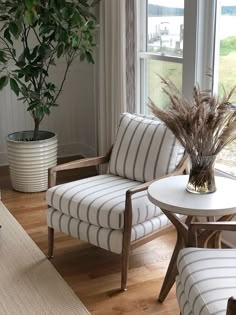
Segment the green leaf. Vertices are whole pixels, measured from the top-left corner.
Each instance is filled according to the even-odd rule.
[[[59,59],[62,55],[64,51],[64,44],[63,43],[59,44],[59,46],[57,48],[57,58]]]
[[[4,37],[13,47],[13,40],[12,42],[10,33],[9,28],[6,28],[4,32]]]
[[[18,27],[16,23],[12,22],[10,22],[9,27],[9,29],[11,33],[14,37],[17,37],[18,33]]]
[[[30,61],[31,60],[31,56],[30,51],[28,47],[27,46],[24,50],[24,54],[27,60]]]
[[[24,74],[21,72],[18,73],[18,78],[20,79],[24,77]]]
[[[49,107],[46,107],[45,105],[44,109],[44,113],[48,115],[50,115],[50,111]]]
[[[25,75],[25,82],[29,82],[32,76],[28,75]]]
[[[35,109],[38,105],[39,105],[41,104],[37,101],[33,101],[32,103],[31,101],[29,108],[28,106],[27,111],[31,111]]]
[[[94,61],[92,56],[90,52],[86,52],[85,55],[85,57],[88,63],[90,63],[94,64]]]
[[[90,28],[94,28],[95,26],[94,20],[90,20],[87,24]]]
[[[74,10],[74,13],[72,17],[72,25],[81,25],[83,23],[82,20],[81,16],[78,10]]]
[[[2,52],[0,49],[0,62],[5,63],[6,63],[7,59],[6,60],[6,56],[3,50]]]
[[[17,80],[15,80],[12,78],[10,78],[10,84],[11,88],[18,97],[19,95],[20,90],[18,85],[16,81]]]
[[[25,54],[23,50],[23,53],[19,56],[18,61],[19,62],[24,62],[25,65]]]
[[[36,107],[34,113],[37,118],[42,119],[44,117],[44,113],[43,109],[40,105],[39,103],[39,106]]]
[[[25,61],[21,60],[23,61],[20,61],[16,62],[16,66],[20,68],[24,67],[26,65]]]
[[[78,35],[74,35],[72,38],[72,46],[73,48],[77,48],[79,43],[79,39]]]
[[[42,60],[43,58],[44,60],[45,54],[46,56],[46,51],[44,45],[41,45],[38,50],[38,53]]]
[[[33,20],[34,16],[32,12],[27,10],[26,12],[25,10],[24,20],[26,24],[31,25],[33,24]]]
[[[65,6],[65,0],[54,0],[53,2],[52,0],[52,4],[54,1],[54,6],[59,10]]]
[[[36,57],[38,49],[38,46],[35,46],[32,53],[31,54],[31,60],[34,60]]]
[[[8,76],[4,76],[0,78],[0,90],[2,90],[8,83]]]
[[[25,0],[25,5],[28,10],[32,10],[34,5],[34,2],[36,1],[32,0]]]

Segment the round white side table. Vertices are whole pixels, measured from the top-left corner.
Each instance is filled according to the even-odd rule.
[[[177,274],[176,260],[180,249],[186,246],[188,239],[188,226],[194,217],[206,217],[209,219],[214,219],[214,217],[220,217],[217,221],[226,221],[231,220],[236,213],[236,200],[235,196],[236,192],[236,180],[220,177],[216,177],[216,192],[209,194],[197,194],[189,193],[186,189],[189,175],[181,175],[168,177],[158,180],[149,186],[148,191],[148,196],[151,202],[158,206],[174,225],[177,231],[177,240],[161,290],[159,296],[158,301],[163,302],[173,285]],[[176,214],[186,215],[187,218],[184,224],[181,220]]]

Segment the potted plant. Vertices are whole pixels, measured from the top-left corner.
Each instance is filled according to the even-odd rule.
[[[42,191],[47,189],[47,176],[48,168],[56,164],[57,157],[57,137],[54,133],[40,130],[40,124],[45,116],[50,114],[51,110],[58,105],[58,98],[63,88],[70,67],[76,59],[93,63],[92,53],[94,48],[95,30],[95,18],[91,11],[98,1],[82,0],[7,0],[0,2],[0,91],[9,83],[12,90],[22,102],[26,104],[27,108],[34,122],[34,130],[13,133],[7,137],[10,172],[12,185],[15,190],[27,192]],[[62,57],[65,61],[64,75],[59,86],[56,86],[50,78],[50,69],[54,67]]]

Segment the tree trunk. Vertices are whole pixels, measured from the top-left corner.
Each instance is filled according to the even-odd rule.
[[[35,124],[34,133],[33,137],[33,141],[37,141],[39,136],[39,128],[40,120],[35,118],[34,120]]]

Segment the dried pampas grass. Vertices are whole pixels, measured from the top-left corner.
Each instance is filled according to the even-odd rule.
[[[235,94],[236,86],[235,86],[227,93],[224,89],[224,94],[222,97],[213,95],[208,91],[201,90],[198,84],[195,85],[193,91],[193,99],[191,100],[186,99],[183,95],[170,80],[165,79],[161,76],[164,94],[167,94],[170,100],[170,106],[165,109],[158,108],[150,98],[149,101],[149,106],[152,110],[153,114],[163,121],[166,125],[175,135],[185,149],[188,154],[199,156],[207,156],[216,155],[227,145],[231,142],[236,139],[236,109],[230,102],[230,98]]]
[[[218,153],[227,145],[236,139],[236,107],[230,103],[230,98],[235,94],[236,85],[227,93],[224,89],[224,95],[221,97],[213,95],[208,91],[201,90],[197,83],[193,88],[193,100],[187,100],[171,81],[161,78],[164,85],[163,90],[168,96],[170,100],[170,106],[165,109],[161,109],[156,106],[150,98],[149,102],[149,106],[152,110],[153,114],[165,123],[167,127],[171,130],[190,156],[191,166],[187,190],[196,193],[210,193],[215,191],[214,166],[215,159]]]

